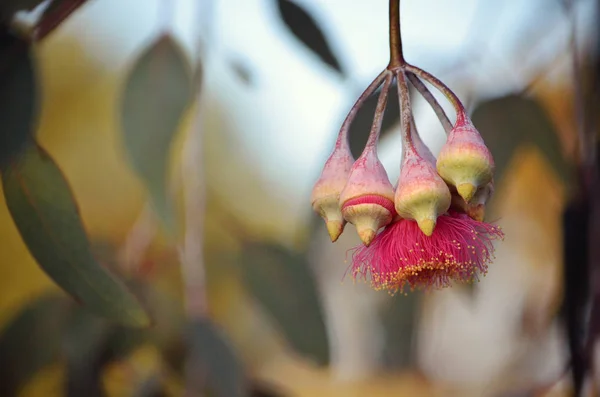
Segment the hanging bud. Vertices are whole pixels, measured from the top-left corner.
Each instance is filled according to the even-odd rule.
[[[395,208],[399,216],[406,219],[415,220],[423,233],[428,236],[432,235],[438,217],[449,209],[451,200],[450,192],[446,184],[437,173],[432,163],[422,156],[413,148],[407,147],[404,153],[400,176],[395,194]]]
[[[353,166],[348,181],[340,196],[340,204],[344,219],[355,225],[361,241],[367,246],[371,243],[378,230],[391,222],[395,214],[393,197],[394,191],[386,172],[374,149],[366,149]]]
[[[449,184],[455,186],[459,194],[466,202],[470,202],[478,189],[486,185],[492,180],[494,169],[494,160],[489,150],[486,146],[481,136],[464,112],[459,112],[456,123],[448,136],[447,142],[443,147],[437,159],[437,170],[440,176]]]
[[[459,212],[465,213],[471,218],[482,223],[485,217],[485,206],[487,202],[493,194],[494,190],[494,185],[493,180],[484,186],[479,188],[474,195],[469,203],[466,203],[453,186],[451,188],[452,199],[451,208]]]
[[[331,241],[335,242],[342,233],[346,222],[343,217],[339,204],[340,194],[346,184],[354,160],[347,143],[340,141],[327,161],[319,179],[314,186],[311,197],[312,209],[324,219]]]

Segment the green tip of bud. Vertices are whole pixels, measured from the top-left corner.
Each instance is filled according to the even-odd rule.
[[[334,220],[328,220],[327,222],[326,220],[326,225],[328,233],[332,242],[336,242],[342,233],[345,225],[345,222]]]
[[[468,203],[473,197],[477,189],[477,187],[471,183],[462,183],[457,186],[457,190],[460,196]]]
[[[376,235],[376,231],[370,228],[365,228],[361,230],[357,230],[360,238],[364,245],[368,247],[371,243]]]
[[[436,223],[434,219],[426,218],[418,220],[417,219],[417,223],[421,231],[427,236],[431,236],[434,230]]]

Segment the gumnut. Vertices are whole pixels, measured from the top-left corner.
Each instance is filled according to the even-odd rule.
[[[379,229],[389,224],[396,215],[394,208],[394,191],[387,174],[373,147],[366,149],[353,165],[346,185],[341,193],[339,202],[344,219],[355,225],[359,236],[364,245],[369,246]]]
[[[478,189],[490,183],[493,177],[494,169],[494,161],[491,153],[484,143],[483,139],[467,115],[463,112],[459,112],[456,122],[448,136],[446,143],[442,148],[437,159],[437,170],[440,176],[450,185],[455,186],[458,193],[467,203],[471,201]]]
[[[486,185],[478,188],[471,200],[467,203],[464,200],[458,193],[454,187],[451,188],[452,197],[451,208],[459,212],[465,213],[471,218],[479,222],[483,222],[485,215],[486,202],[490,199],[494,192],[494,185],[493,180]]]
[[[346,185],[354,160],[350,151],[348,144],[340,141],[326,162],[320,177],[317,181],[313,188],[311,196],[312,209],[324,219],[331,241],[335,242],[343,232],[346,222],[344,218],[339,204],[340,198],[340,194]]]
[[[449,209],[451,201],[451,196],[447,185],[438,175],[432,162],[433,157],[428,150],[422,154],[417,151],[418,145],[415,141],[415,146],[405,145],[400,175],[394,198],[395,208],[399,216],[403,218],[416,221],[420,230],[427,236],[431,236],[435,227],[437,218]]]

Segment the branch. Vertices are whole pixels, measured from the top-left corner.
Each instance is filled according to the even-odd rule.
[[[38,42],[44,39],[62,23],[74,12],[88,0],[53,0],[46,11],[45,11],[37,25],[34,29],[32,37],[32,41]]]
[[[437,116],[443,127],[446,133],[449,134],[453,127],[451,122],[440,104],[435,97],[423,82],[415,75],[411,73],[407,73],[407,76],[411,83],[417,90],[426,100],[432,108]]]

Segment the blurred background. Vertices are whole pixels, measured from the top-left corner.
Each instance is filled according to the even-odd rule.
[[[457,285],[441,291],[391,296],[344,276],[351,257],[347,251],[361,242],[350,226],[335,245],[330,242],[323,223],[310,209],[310,192],[332,147],[340,125],[355,99],[387,63],[388,1],[298,0],[90,0],[34,49],[42,96],[37,138],[55,159],[71,185],[96,256],[105,265],[123,276],[154,318],[151,329],[133,330],[96,318],[68,298],[37,265],[20,236],[2,199],[0,206],[0,396],[184,396],[186,357],[202,361],[209,395],[305,397],[452,396],[570,396],[569,357],[560,311],[563,293],[562,211],[572,192],[577,136],[569,19],[562,0],[402,0],[401,23],[406,59],[445,81],[465,103],[497,162],[496,191],[486,217],[502,227],[507,237],[496,245],[496,258],[485,278],[474,285]],[[201,64],[202,92],[186,112],[169,155],[170,188],[186,228],[201,225],[186,243],[184,252],[166,236],[149,207],[145,184],[133,171],[123,148],[118,106],[128,71],[152,41],[167,30],[181,47],[190,65]],[[577,43],[584,72],[584,95],[594,96],[593,81],[598,69],[598,1],[574,1]],[[390,98],[379,152],[392,182],[398,177],[401,153],[397,99]],[[426,102],[413,92],[416,122],[424,139],[435,155],[446,140],[444,131]],[[376,101],[373,97],[358,114],[350,135],[352,151],[358,157],[367,138]],[[207,317],[191,337],[201,348],[185,345],[190,333],[185,319],[197,305]],[[452,107],[438,96],[452,120]],[[198,296],[190,296],[190,285],[200,288]]]

